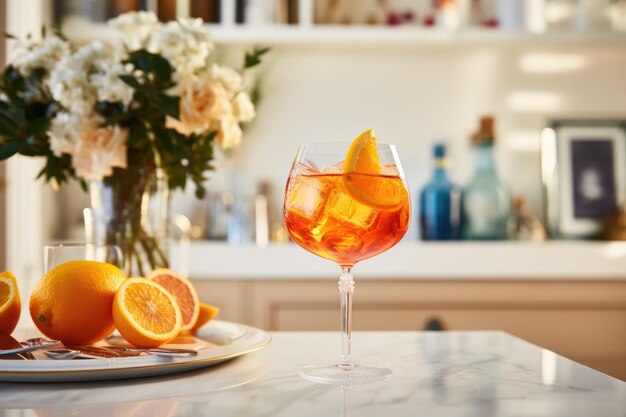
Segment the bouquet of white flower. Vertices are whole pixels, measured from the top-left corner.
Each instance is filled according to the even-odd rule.
[[[101,180],[119,192],[117,204],[120,214],[132,213],[119,222],[134,224],[141,201],[124,203],[134,195],[142,195],[148,183],[157,176],[166,178],[169,189],[184,188],[189,179],[195,183],[197,197],[203,197],[205,176],[211,168],[214,142],[223,148],[230,148],[239,144],[242,135],[241,124],[255,118],[255,108],[244,85],[243,70],[257,64],[267,49],[257,49],[247,54],[240,71],[213,61],[213,40],[200,19],[184,19],[161,24],[153,13],[132,11],[107,22],[117,35],[105,42],[95,42],[76,48],[59,33],[45,34],[37,41],[30,39],[23,45],[14,63],[6,67],[0,78],[0,161],[17,154],[46,157],[46,164],[40,174],[55,187],[71,178],[79,179],[84,185],[89,180]],[[146,238],[138,228],[135,239]]]

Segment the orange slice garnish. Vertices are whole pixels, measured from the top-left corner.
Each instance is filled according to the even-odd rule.
[[[200,310],[200,304],[197,293],[192,283],[186,278],[174,271],[166,268],[153,270],[146,278],[156,282],[165,288],[175,299],[181,311],[183,324],[180,331],[189,331],[194,325],[198,318]]]
[[[378,175],[381,171],[380,158],[378,154],[376,138],[373,130],[370,129],[363,132],[352,142],[345,160],[343,168],[343,173],[354,173]]]
[[[396,209],[401,206],[406,196],[406,191],[400,178],[381,175],[382,169],[378,152],[376,138],[372,129],[363,132],[352,142],[344,163],[343,185],[349,195],[360,203],[376,209],[388,211]]]
[[[155,347],[174,339],[181,329],[182,325],[182,314],[174,298],[165,288],[153,281],[143,278],[128,278],[120,287],[115,296],[113,304],[113,318],[116,326],[121,335],[131,344],[141,347]]]
[[[10,335],[13,331],[18,323],[21,311],[21,302],[16,280],[12,273],[8,272],[2,272],[0,275],[0,334]]]

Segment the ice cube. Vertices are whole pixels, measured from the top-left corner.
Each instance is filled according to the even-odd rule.
[[[339,162],[335,163],[325,168],[323,171],[324,174],[341,174],[343,171],[344,160]]]
[[[314,165],[312,161],[307,160],[308,164],[300,163],[302,162],[297,162],[293,168],[290,176],[303,175],[315,175],[320,174],[319,169]]]
[[[318,217],[320,210],[326,203],[328,196],[330,187],[326,178],[318,176],[296,175],[290,179],[288,186],[287,197],[287,209],[291,211],[295,211],[302,216],[313,220]]]
[[[359,228],[367,228],[372,225],[376,219],[378,214],[377,210],[358,202],[346,192],[342,184],[337,184],[326,203],[327,205],[327,215],[334,218],[335,221],[348,223]]]

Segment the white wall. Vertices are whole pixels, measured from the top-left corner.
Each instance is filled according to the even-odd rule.
[[[429,176],[431,143],[436,139],[445,139],[449,144],[453,164],[451,168],[453,179],[463,185],[469,180],[473,169],[473,159],[468,138],[477,125],[480,114],[496,114],[498,141],[497,153],[500,172],[515,194],[526,195],[532,212],[539,214],[542,210],[540,176],[539,132],[549,116],[575,115],[592,116],[626,115],[626,47],[606,45],[580,46],[569,44],[556,47],[526,46],[362,46],[275,46],[263,71],[263,100],[258,110],[258,118],[245,134],[244,143],[231,161],[221,161],[222,171],[214,174],[211,188],[221,188],[230,182],[223,173],[232,169],[241,173],[250,193],[260,179],[269,179],[274,185],[274,208],[278,210],[285,180],[299,143],[330,140],[350,140],[364,129],[374,128],[380,141],[397,145],[414,198]],[[194,202],[191,189],[189,195],[175,201],[175,210],[191,214]]]

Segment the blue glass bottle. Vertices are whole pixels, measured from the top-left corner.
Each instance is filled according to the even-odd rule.
[[[433,153],[435,165],[433,175],[430,182],[423,188],[420,194],[420,216],[421,236],[422,240],[456,240],[461,239],[462,223],[462,189],[449,181],[446,168],[447,162],[445,145],[438,144],[433,147]]]
[[[511,205],[511,196],[507,186],[498,177],[493,151],[495,137],[493,127],[494,122],[492,117],[486,117],[481,119],[479,131],[472,136],[472,143],[475,149],[476,157],[475,173],[471,181],[464,189],[464,206],[463,210],[464,224],[463,238],[470,240],[503,240],[507,238],[507,223],[510,215]]]

